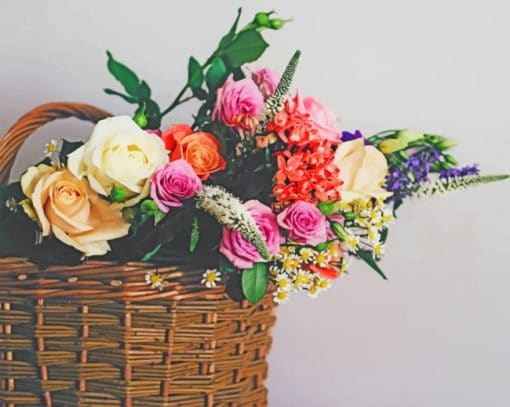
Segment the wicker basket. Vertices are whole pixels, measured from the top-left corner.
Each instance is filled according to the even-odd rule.
[[[0,406],[127,406],[267,406],[267,391],[264,385],[267,369],[266,355],[271,345],[270,329],[275,323],[273,302],[269,294],[259,304],[237,303],[227,298],[223,287],[205,289],[198,283],[203,270],[172,267],[159,267],[158,271],[169,275],[170,282],[163,292],[150,289],[145,283],[144,274],[158,267],[144,263],[117,264],[105,262],[90,262],[74,267],[51,266],[42,271],[25,259],[0,259]],[[96,122],[110,114],[92,106],[72,103],[51,103],[39,107],[22,117],[0,141],[0,180],[5,182],[15,154],[24,140],[41,125],[58,118],[73,117]]]

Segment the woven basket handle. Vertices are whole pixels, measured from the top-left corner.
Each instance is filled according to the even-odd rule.
[[[5,183],[8,179],[10,170],[12,166],[17,153],[26,139],[41,126],[56,119],[74,117],[83,120],[87,120],[95,123],[104,118],[112,116],[109,112],[87,104],[66,102],[54,102],[41,105],[22,116],[9,130],[0,141],[0,183]]]

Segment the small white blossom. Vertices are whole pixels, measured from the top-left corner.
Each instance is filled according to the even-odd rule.
[[[203,284],[208,288],[214,288],[221,279],[221,273],[216,269],[207,269],[202,275],[203,278],[201,282]]]

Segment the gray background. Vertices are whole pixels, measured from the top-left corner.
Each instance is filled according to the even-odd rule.
[[[279,307],[269,381],[271,406],[426,407],[510,406],[509,383],[510,277],[506,263],[510,236],[508,218],[509,183],[502,183],[404,207],[392,229],[383,266],[390,279],[387,283],[360,263],[352,267],[350,275],[336,282],[331,290],[315,300],[296,295],[288,305]],[[257,9],[277,9],[282,16],[293,16],[296,21],[280,32],[266,34],[271,46],[260,64],[282,69],[295,48],[302,48],[303,57],[296,80],[303,94],[319,96],[340,116],[342,129],[360,128],[368,134],[382,129],[410,127],[448,135],[463,142],[454,152],[466,164],[476,160],[488,172],[510,172],[508,160],[510,73],[508,1],[429,0],[351,1],[272,1],[240,1],[249,17]],[[66,100],[88,102],[118,113],[131,113],[130,105],[102,93],[102,87],[116,87],[105,68],[105,48],[127,63],[152,85],[158,100],[165,106],[184,82],[188,55],[205,58],[231,23],[238,3],[227,1],[2,1],[0,16],[0,132],[5,132],[18,116],[42,102]],[[17,173],[40,157],[45,141],[52,137],[85,138],[91,127],[76,120],[50,125],[31,139],[15,169]],[[185,121],[196,106],[187,105],[166,121]]]

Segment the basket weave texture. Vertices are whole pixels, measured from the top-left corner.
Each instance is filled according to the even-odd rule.
[[[161,407],[178,406],[267,406],[267,392],[264,383],[267,373],[266,355],[272,345],[270,331],[275,322],[273,301],[269,293],[259,304],[237,303],[227,297],[223,287],[205,289],[199,283],[203,270],[169,266],[161,267],[145,263],[121,264],[93,261],[74,267],[54,266],[41,270],[24,258],[0,259],[0,407],[57,406],[120,406]],[[33,110],[21,118],[0,142],[0,180],[5,181],[17,150],[30,134],[44,123],[63,117],[75,117],[96,122],[110,114],[89,105],[70,103],[49,103]],[[168,275],[168,282],[163,291],[150,289],[145,282],[145,274],[151,271]]]

